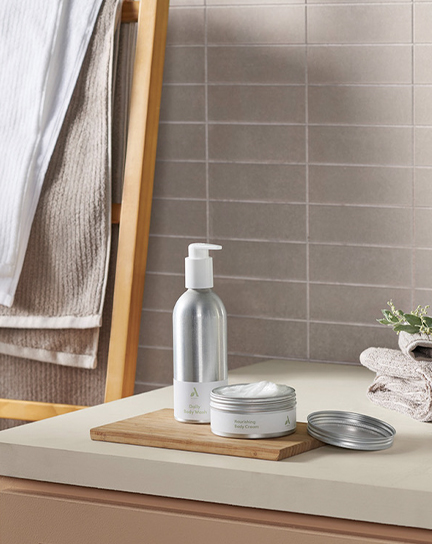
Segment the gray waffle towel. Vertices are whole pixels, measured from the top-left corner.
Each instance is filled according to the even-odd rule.
[[[410,334],[403,331],[399,333],[398,340],[399,347],[404,354],[416,361],[427,361],[432,362],[432,338],[425,334]]]
[[[414,360],[400,351],[386,348],[369,348],[360,354],[360,363],[376,373],[375,379],[367,391],[368,398],[376,404],[408,415],[413,418],[420,421],[432,421],[432,363]]]

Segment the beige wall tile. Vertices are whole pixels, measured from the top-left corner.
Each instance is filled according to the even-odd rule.
[[[406,246],[411,245],[412,221],[412,212],[411,208],[406,209],[400,208],[399,209],[378,207],[326,206],[315,205],[310,207],[309,213],[310,229],[310,241],[315,242],[357,244],[371,245]]]
[[[432,248],[432,238],[431,234],[432,230],[432,208],[417,208],[415,211],[415,246],[422,248]],[[431,276],[431,281],[430,283],[432,288],[432,273]]]
[[[414,67],[414,82],[417,84],[432,84],[432,45],[416,45],[414,49],[414,56],[415,60]]]
[[[141,325],[139,341],[139,345],[142,347],[153,347],[172,348],[172,312],[168,312],[147,310],[143,310],[141,320]]]
[[[410,84],[412,80],[412,48],[408,45],[393,46],[389,45],[382,45],[370,46],[366,45],[350,46],[339,45],[341,46],[314,46],[308,49],[308,73],[309,83],[344,84],[350,83],[369,84]]]
[[[227,238],[257,240],[306,241],[306,207],[302,204],[245,203],[235,202],[220,202],[212,201],[210,205],[210,235],[214,238]]]
[[[350,286],[344,285],[310,284],[310,317],[312,321],[328,321],[338,323],[353,323],[373,325],[382,317],[381,309],[388,309],[387,302],[392,299],[396,306],[407,310],[411,308],[411,290],[408,289]]]
[[[196,242],[206,242],[206,238],[194,237],[176,237],[154,236],[150,236],[149,241],[147,264],[147,270],[151,272],[156,272],[180,274],[184,275],[184,260],[188,253],[188,244]]]
[[[412,123],[412,88],[407,86],[403,87],[375,86],[310,86],[308,90],[308,122],[314,124],[324,124],[387,125],[408,125]]]
[[[170,9],[168,22],[167,41],[167,45],[205,45],[205,13],[204,8],[195,8],[191,9],[185,8]]]
[[[305,80],[305,46],[282,46],[272,47],[268,46],[240,47],[221,46],[219,47],[209,47],[207,52],[208,64],[208,79],[210,83],[275,84],[303,84]]]
[[[306,198],[305,166],[296,165],[264,164],[209,163],[209,194],[211,199],[226,199],[246,201],[252,200],[286,202],[304,202]]]
[[[284,6],[263,5],[261,6],[233,7],[208,7],[207,12],[207,22],[208,44],[292,44],[305,43],[305,7],[300,5]]]
[[[411,31],[411,5],[399,5],[395,4],[383,5],[364,4],[356,5],[338,5],[308,6],[307,16],[308,36],[308,43],[411,43],[412,38]]]
[[[432,166],[432,128],[418,127],[415,130],[415,162],[416,166]]]
[[[195,161],[200,160],[204,160],[206,155],[205,146],[205,124],[172,124],[162,123],[159,127],[157,155],[157,160],[190,160]]]
[[[152,234],[163,235],[202,236],[206,233],[206,205],[205,201],[189,200],[154,199],[152,205],[152,214],[150,231]]]
[[[164,74],[163,79],[165,83],[204,83],[205,79],[205,48],[199,46],[195,47],[171,46],[167,46],[165,55]]]
[[[302,163],[305,159],[305,126],[257,125],[213,124],[209,126],[209,156],[210,160],[258,162],[271,162]]]
[[[305,90],[303,86],[279,86],[213,85],[208,88],[208,116],[210,121],[237,122],[267,122],[290,123],[305,123]]]
[[[389,347],[397,350],[397,336],[395,332],[383,326],[356,326],[350,325],[311,323],[310,347],[311,359],[320,361],[344,361],[348,363],[359,363],[359,358],[362,351],[372,346],[377,347]],[[373,380],[374,375],[371,371],[371,384]]]
[[[307,315],[306,304],[306,283],[271,281],[245,280],[230,278],[216,278],[214,289],[224,302],[228,315],[245,316],[256,316],[262,318],[305,319]]]
[[[357,204],[370,205],[398,205],[409,206],[412,202],[412,168],[375,167],[369,166],[311,165],[309,169],[309,202],[314,203]]]
[[[432,251],[429,249],[418,249],[414,252],[415,266],[415,287],[418,288],[430,289],[432,285],[431,273],[432,267]]]
[[[397,335],[374,322],[389,298],[408,311],[412,304],[427,304],[431,299],[432,246],[430,242],[432,198],[432,39],[429,32],[432,2],[330,0],[298,0],[172,0],[167,47],[152,229],[150,241],[137,379],[142,389],[172,382],[171,309],[184,289],[184,261],[189,243],[200,241],[220,242],[224,249],[214,258],[215,288],[229,310],[229,368],[269,358],[282,357],[307,359],[309,343],[311,359],[358,364],[359,352],[372,345],[396,347]],[[311,241],[306,243],[306,217]],[[411,28],[416,44],[413,51]]]
[[[284,358],[306,358],[306,322],[275,320],[270,320],[232,316],[229,319],[229,324],[228,347],[229,351],[239,354],[250,354],[262,356],[269,355]]]
[[[416,168],[415,171],[415,206],[427,206],[432,207],[432,169],[428,168]]]
[[[135,382],[134,391],[133,395],[135,395],[152,391],[168,385],[169,384],[158,384],[139,382]]]
[[[172,311],[176,302],[185,290],[184,274],[174,275],[151,273],[146,273],[143,303],[143,309],[150,310],[161,310]]]
[[[416,125],[432,125],[432,87],[428,86],[417,86],[414,88],[415,106],[415,121]]]
[[[397,287],[404,287],[411,286],[412,253],[411,249],[351,246],[338,246],[311,244],[309,249],[310,255],[310,281],[315,282],[322,282],[354,284]]]
[[[306,245],[297,243],[260,242],[223,240],[213,240],[222,244],[223,249],[218,255],[218,259],[214,261],[215,275],[243,278],[256,279],[294,280],[301,281],[306,280]]]
[[[231,370],[253,364],[266,361],[270,358],[267,356],[262,357],[251,355],[244,355],[232,354],[228,353],[228,366],[229,370]]]
[[[206,166],[204,162],[170,162],[158,161],[156,164],[154,186],[154,191],[153,193],[155,197],[180,198],[206,198]]]
[[[187,122],[192,121],[205,121],[205,87],[202,85],[164,85],[162,93],[160,116],[161,121]]]
[[[412,164],[412,130],[408,127],[368,127],[346,126],[309,126],[309,158],[311,162],[324,163],[375,165],[393,165],[408,166]]]
[[[414,292],[414,302],[412,306],[412,311],[419,305],[423,307],[427,305],[432,306],[432,289],[415,289]],[[428,314],[432,313],[430,307],[428,310]]]
[[[432,28],[432,4],[428,2],[429,3],[421,3],[415,2],[414,5],[414,37],[416,43],[432,43],[431,26]]]
[[[137,379],[137,389],[143,392],[162,386],[172,385],[173,381],[173,354],[171,349],[164,349],[146,348],[140,347],[138,350],[136,379]]]

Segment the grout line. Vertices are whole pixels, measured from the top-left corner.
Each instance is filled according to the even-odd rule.
[[[294,42],[280,42],[276,43],[272,42],[252,43],[247,42],[239,43],[227,43],[208,43],[207,46],[212,49],[225,48],[249,48],[253,49],[260,48],[276,48],[297,49],[304,48],[305,44],[302,42],[292,43]],[[392,47],[399,48],[406,48],[411,46],[412,42],[386,42],[368,43],[364,42],[358,43],[332,43],[309,43],[307,47],[318,48],[388,48]],[[206,47],[205,43],[203,44],[167,44],[167,49],[184,48],[202,48]],[[421,42],[420,45],[431,45],[430,42]]]
[[[412,249],[412,245],[390,245],[366,243],[340,242],[338,241],[307,241],[306,238],[301,240],[291,240],[276,238],[248,238],[234,237],[218,236],[219,241],[238,242],[265,243],[275,243],[289,245],[306,245],[307,242],[310,246],[328,246],[335,247],[358,248],[382,249],[399,250]],[[150,237],[156,238],[179,239],[187,239],[196,238],[203,239],[203,237],[198,235],[186,235],[163,234],[151,233]],[[428,250],[432,250],[432,247],[422,247],[420,246],[415,249]]]
[[[412,123],[413,127],[412,132],[412,172],[411,176],[412,188],[412,222],[411,220],[412,228],[412,245],[411,268],[411,307],[414,308],[414,304],[416,284],[415,278],[416,276],[416,227],[415,198],[416,173],[415,169],[416,163],[415,153],[416,149],[416,127],[415,114],[416,110],[415,105],[415,36],[415,17],[414,0],[411,1],[412,16],[412,65],[411,69],[412,85]]]
[[[385,284],[370,284],[351,282],[335,282],[319,280],[309,280],[310,285],[335,287],[350,288],[381,289],[390,289],[402,291],[409,291],[411,287]],[[272,278],[264,277],[242,276],[234,276],[219,274],[215,274],[215,279],[224,280],[231,280],[239,282],[245,281],[265,283],[275,283],[299,285],[306,284],[306,280],[291,278]],[[183,277],[184,273],[180,272],[152,271],[148,270],[145,274],[154,276]],[[420,287],[416,290],[428,291],[432,291],[432,288]]]
[[[339,2],[327,2],[319,1],[313,2],[307,0],[307,4],[313,7],[338,7],[342,6],[346,7],[357,6],[370,7],[372,8],[378,6],[393,6],[410,5],[412,1],[408,0],[395,1],[391,0],[387,1],[383,0],[372,3],[367,1],[359,1],[354,3],[346,0]],[[265,3],[252,3],[254,2],[238,4],[234,2],[235,3],[223,3],[219,4],[215,3],[207,6],[208,9],[214,10],[230,8],[231,9],[258,8],[266,9],[271,8],[285,8],[289,9],[293,6],[298,7],[304,6],[306,2],[294,1],[287,4],[273,2]],[[207,5],[196,5],[192,4],[188,5],[174,5],[170,5],[170,9],[178,11],[185,10],[201,10]]]
[[[342,162],[338,163],[329,162],[309,161],[310,166],[353,168],[376,168],[399,169],[411,169],[413,165],[399,164],[361,163],[346,163]],[[250,159],[209,159],[209,164],[235,164],[264,165],[300,166],[305,166],[306,162],[294,161],[289,162],[278,160],[266,160],[254,161]],[[205,159],[181,159],[177,158],[173,159],[168,159],[158,159],[158,162],[175,163],[206,163]],[[425,170],[432,169],[432,164],[422,166]]]
[[[205,176],[206,198],[206,242],[209,243],[210,239],[210,214],[209,191],[210,193],[209,184],[209,114],[208,85],[208,23],[207,0],[204,0],[204,36],[205,40],[204,61],[204,83],[205,105]]]
[[[333,203],[329,202],[314,202],[308,201],[309,207],[361,208],[370,209],[379,209],[412,210],[412,204],[407,205],[397,204],[356,203],[344,202],[337,202]],[[304,206],[308,204],[304,201],[287,200],[285,201],[275,200],[268,200],[231,198],[213,198],[209,197],[209,202],[221,203],[260,204],[266,205],[265,204],[289,206]],[[167,196],[154,196],[152,200],[163,201],[176,201],[199,202],[206,202],[206,197],[189,197]],[[432,209],[432,206],[417,206],[424,210],[428,210]]]
[[[306,2],[294,1],[287,4],[273,2],[265,3],[252,3],[254,2],[238,4],[234,2],[232,4],[228,3],[215,3],[208,5],[208,9],[226,9],[263,8],[261,9],[274,8],[290,9],[292,6],[299,7],[304,6]],[[314,6],[325,7],[331,6],[334,7],[345,6],[343,7],[360,6],[366,7],[385,6],[392,6],[411,5],[411,0],[403,0],[399,1],[391,0],[386,1],[384,0],[372,3],[364,0],[362,1],[357,1],[354,3],[346,0],[340,2],[332,1],[326,2],[320,1],[312,2],[308,0],[308,5]],[[169,9],[180,10],[202,10],[204,6],[191,4],[189,5],[171,5]]]
[[[309,178],[309,91],[308,87],[309,83],[308,62],[308,7],[306,3],[305,8],[305,56],[304,60],[305,64],[305,160],[306,164],[305,171],[305,190],[306,212],[306,298],[306,316],[307,320],[306,333],[306,354],[308,360],[310,357],[311,342],[310,335],[310,309],[311,305],[310,296],[310,225]]]
[[[218,121],[216,120],[210,120],[206,119],[202,121],[192,121],[182,120],[178,121],[168,120],[162,120],[158,123],[161,125],[195,125],[200,126],[207,123],[212,125],[221,126],[271,126],[302,127],[306,126],[306,123],[296,122],[285,122],[265,121],[265,122],[250,120],[252,121],[240,121],[235,119]],[[308,123],[308,126],[319,128],[362,128],[385,129],[412,129],[412,123],[400,124],[375,124],[333,123]],[[421,125],[422,128],[432,128],[432,124],[430,125]]]
[[[239,314],[234,314],[228,313],[228,321],[230,318],[241,319],[246,319],[256,321],[263,321],[283,323],[301,323],[306,325],[310,324],[325,325],[346,326],[375,328],[384,328],[381,324],[369,322],[354,322],[330,320],[310,319],[308,320],[304,318],[291,318],[275,317],[264,315],[254,315],[254,316]],[[156,310],[150,309],[148,310],[143,310],[143,312],[166,314],[171,314],[171,310]],[[139,347],[160,347],[146,344],[140,344]],[[378,314],[376,318],[380,317]]]
[[[412,83],[363,83],[359,82],[345,83],[332,82],[314,83],[309,82],[309,87],[337,87],[370,88],[378,88],[382,89],[391,88],[408,88],[412,86]],[[286,83],[278,82],[270,83],[226,81],[208,81],[208,86],[222,86],[257,87],[304,87],[304,82],[297,83],[293,82]],[[172,87],[201,87],[206,84],[203,82],[164,82],[163,86]],[[432,83],[421,83],[416,86],[423,87],[432,87]]]

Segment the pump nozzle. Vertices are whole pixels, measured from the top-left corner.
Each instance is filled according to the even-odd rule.
[[[200,243],[193,243],[188,246],[189,257],[193,259],[203,259],[209,257],[209,250],[221,250],[223,246],[214,244]]]
[[[188,246],[188,256],[185,260],[185,284],[186,288],[196,289],[211,288],[213,287],[213,261],[209,254],[209,250],[218,250],[222,249],[222,246],[213,244],[199,243],[193,243]]]

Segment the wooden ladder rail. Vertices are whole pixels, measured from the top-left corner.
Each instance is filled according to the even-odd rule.
[[[122,7],[122,22],[138,22],[137,40],[131,96],[123,194],[121,204],[112,204],[112,224],[120,224],[112,319],[105,391],[105,402],[132,395],[134,390],[141,312],[148,247],[159,117],[168,16],[169,0],[143,0],[139,1],[125,1]],[[86,408],[78,405],[30,401],[18,399],[0,399],[0,418],[34,421]]]

